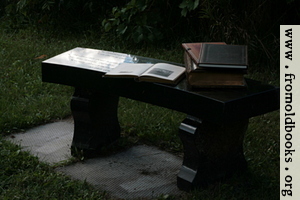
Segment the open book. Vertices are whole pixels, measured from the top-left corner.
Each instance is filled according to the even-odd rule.
[[[186,68],[170,64],[164,63],[149,64],[147,63],[121,63],[115,68],[105,74],[104,77],[125,78],[135,78],[139,81],[157,82],[159,83],[174,84],[178,83],[185,74],[185,69]]]

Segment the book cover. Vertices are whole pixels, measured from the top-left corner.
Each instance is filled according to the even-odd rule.
[[[182,46],[185,50],[189,56],[196,65],[199,65],[200,63],[200,58],[202,46],[204,44],[213,44],[226,45],[226,43],[222,42],[202,42],[200,43],[182,43]]]
[[[228,45],[212,44],[204,43],[201,48],[200,53],[199,67],[221,68],[236,69],[247,69],[248,63],[248,59],[247,46],[245,45]]]

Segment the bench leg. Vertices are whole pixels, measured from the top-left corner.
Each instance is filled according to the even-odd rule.
[[[178,188],[187,191],[191,190],[200,186],[205,186],[209,184],[223,179],[231,175],[235,172],[244,170],[248,167],[243,153],[243,139],[248,126],[248,120],[239,121],[235,123],[223,125],[219,125],[204,121],[188,116],[181,124],[179,128],[179,136],[182,141],[184,150],[184,155],[183,164],[177,177],[177,182]]]
[[[113,96],[109,94],[105,93],[89,91],[84,90],[76,88],[73,96],[71,102],[71,107],[72,113],[74,120],[74,134],[72,143],[71,150],[72,155],[82,154],[86,157],[93,157],[104,146],[111,144],[117,140],[120,136],[120,128],[117,115],[118,102],[119,98],[118,96]]]

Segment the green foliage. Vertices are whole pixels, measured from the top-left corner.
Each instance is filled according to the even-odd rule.
[[[25,26],[32,25],[40,27],[44,25],[48,26],[51,25],[51,27],[56,29],[59,27],[66,29],[74,29],[81,30],[89,28],[99,22],[97,21],[102,19],[99,13],[104,13],[110,6],[110,4],[114,4],[117,0],[112,0],[108,2],[103,0],[102,1],[90,0],[87,1],[83,0],[7,0],[1,5],[0,3],[0,18],[1,16],[1,10],[4,10],[3,18],[7,21],[8,26],[14,29],[22,28]]]
[[[122,36],[127,40],[133,41],[137,43],[144,41],[153,41],[162,39],[163,35],[160,25],[165,21],[162,15],[162,9],[166,8],[162,6],[160,2],[153,0],[132,0],[123,6],[119,7],[113,7],[110,17],[103,20],[102,23],[103,29],[107,32],[111,30],[115,31],[117,35]]]
[[[55,1],[53,0],[35,1],[37,0],[8,0],[6,1],[5,12],[5,18],[8,22],[8,25],[13,28],[21,28],[29,24],[33,25],[54,7]]]
[[[159,1],[153,0],[131,0],[121,1],[113,0],[109,1],[101,0],[9,0],[2,0],[0,4],[0,17],[2,14],[9,27],[16,29],[32,25],[55,29],[59,28],[80,31],[84,31],[93,29],[97,34],[104,33],[114,34],[124,40],[137,43],[154,42],[160,42],[169,43],[180,38],[180,42],[211,41],[224,41],[229,44],[247,44],[249,48],[250,65],[254,65],[263,64],[269,66],[278,66],[279,44],[279,24],[296,24],[300,17],[295,0],[256,1],[222,0],[163,0]]]
[[[188,12],[195,10],[197,7],[198,9],[199,4],[199,0],[194,0],[196,1],[190,0],[185,0],[179,5],[180,6],[178,7],[182,9],[181,14],[182,16],[186,17]]]

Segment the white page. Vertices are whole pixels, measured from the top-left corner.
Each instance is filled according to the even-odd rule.
[[[155,64],[154,67],[153,67],[145,72],[143,75],[144,76],[149,76],[166,79],[167,80],[173,80],[175,79],[186,70],[184,69],[186,68],[170,64],[164,63],[157,63],[159,64]]]
[[[141,75],[144,72],[150,67],[154,64],[138,63],[133,64],[131,63],[122,63],[118,65],[118,66],[107,73],[106,74],[107,76],[112,75],[118,76],[116,75],[123,76],[133,76],[131,75],[137,76]]]

